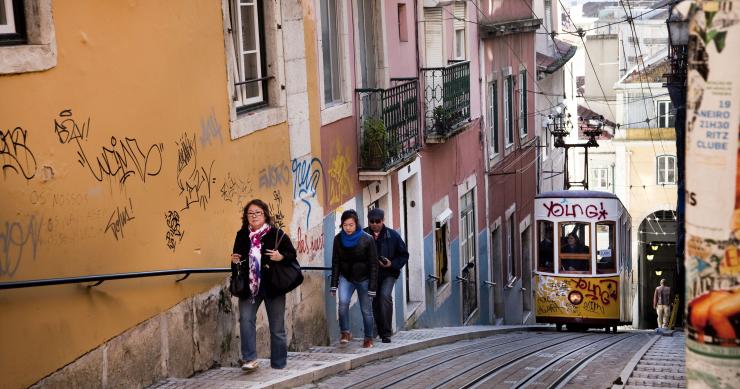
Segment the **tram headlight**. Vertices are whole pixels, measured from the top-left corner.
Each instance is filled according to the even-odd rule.
[[[571,304],[575,305],[579,305],[583,300],[583,294],[579,291],[571,291],[568,295],[568,299]]]

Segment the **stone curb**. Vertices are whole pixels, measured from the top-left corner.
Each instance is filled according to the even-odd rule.
[[[410,343],[388,348],[375,350],[360,354],[349,354],[331,353],[335,356],[340,355],[347,357],[338,361],[326,362],[321,366],[303,371],[292,375],[286,376],[258,384],[254,388],[276,389],[283,388],[291,388],[308,384],[338,373],[356,368],[370,362],[399,356],[408,353],[432,347],[466,340],[481,338],[494,335],[520,331],[531,331],[548,330],[555,327],[548,325],[523,325],[517,326],[479,328],[472,327],[469,331],[462,332],[460,327],[452,327],[456,333],[448,335],[443,334],[444,328],[429,329],[430,332],[441,332],[440,336],[421,340]],[[304,355],[309,353],[295,353]]]

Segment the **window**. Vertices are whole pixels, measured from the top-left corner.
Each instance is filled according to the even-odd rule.
[[[514,212],[507,219],[507,226],[508,230],[506,246],[507,250],[506,257],[506,272],[509,283],[515,278],[516,274],[514,263],[514,252],[516,231],[516,227],[514,221]]]
[[[597,274],[601,274],[616,273],[616,260],[617,256],[615,242],[615,224],[612,222],[600,222],[596,224],[596,266]]]
[[[236,0],[232,6],[232,24],[237,32],[232,36],[235,40],[234,45],[236,52],[236,69],[234,94],[233,98],[238,114],[265,105],[267,100],[266,58],[264,36],[263,7],[254,0]]]
[[[454,5],[454,59],[465,59],[466,55],[466,14],[466,2],[456,2]]]
[[[404,4],[398,4],[397,7],[398,22],[399,36],[399,41],[403,42],[407,42],[408,40],[407,20],[406,5]]]
[[[322,37],[321,47],[323,63],[323,80],[324,102],[327,106],[342,102],[340,59],[341,56],[339,40],[341,35],[339,25],[337,0],[321,0],[321,39]]]
[[[12,74],[47,70],[56,66],[57,62],[57,54],[55,32],[53,20],[51,0],[0,0],[0,59],[0,74]]]
[[[676,184],[676,157],[669,155],[663,155],[657,157],[657,184],[661,185],[668,184]]]
[[[506,147],[509,147],[514,142],[513,137],[513,124],[512,120],[513,112],[513,76],[508,76],[504,78],[504,119],[505,141]]]
[[[567,222],[565,223],[559,223],[559,269],[561,273],[578,274],[591,274],[590,226],[590,223],[576,222]]]
[[[26,43],[25,21],[23,0],[0,0],[0,45],[17,45]]]
[[[669,101],[659,101],[657,104],[657,109],[658,113],[657,120],[657,128],[671,128],[675,127],[675,112],[673,109],[673,104]]]
[[[437,277],[436,282],[437,287],[441,287],[449,282],[448,262],[450,242],[449,229],[449,223],[445,222],[440,224],[435,228],[435,276]]]
[[[610,176],[608,175],[609,169],[607,168],[595,168],[591,170],[591,175],[589,185],[592,189],[603,190],[608,190],[610,186],[608,178]]]
[[[552,0],[544,0],[544,18],[543,22],[545,31],[547,32],[551,32],[553,31],[552,26]]]
[[[537,271],[554,273],[554,257],[553,222],[547,221],[537,221],[537,237],[538,241],[537,256]]]
[[[528,134],[527,105],[527,79],[526,70],[521,70],[519,76],[519,96],[519,123],[520,137],[524,137]]]
[[[499,153],[499,139],[498,116],[498,107],[497,84],[496,80],[489,83],[489,114],[488,118],[489,122],[490,139],[491,145],[491,156],[494,156]]]
[[[461,269],[465,269],[470,264],[474,264],[476,256],[476,241],[475,236],[476,232],[475,223],[474,190],[470,190],[460,198],[460,212],[461,222],[460,247]]]

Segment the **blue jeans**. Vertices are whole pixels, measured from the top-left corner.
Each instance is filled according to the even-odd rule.
[[[340,275],[338,287],[339,307],[338,311],[339,315],[339,324],[341,332],[350,332],[350,327],[349,306],[352,294],[357,290],[361,310],[363,319],[363,323],[364,337],[369,339],[373,338],[373,326],[374,322],[372,308],[372,299],[368,294],[369,280],[358,282],[352,282]]]
[[[271,298],[258,295],[253,304],[247,299],[239,299],[240,323],[241,348],[242,360],[246,362],[257,359],[256,346],[256,317],[259,306],[264,299],[269,326],[271,339],[270,340],[271,352],[270,359],[272,368],[281,369],[286,367],[287,363],[287,338],[284,323],[284,319],[286,296],[282,295]]]

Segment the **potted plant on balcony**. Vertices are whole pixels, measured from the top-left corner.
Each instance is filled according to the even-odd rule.
[[[367,168],[374,169],[382,169],[388,153],[388,135],[384,121],[377,118],[369,117],[363,123],[363,132],[361,152],[362,152],[363,165]]]
[[[446,109],[441,105],[435,107],[433,111],[434,129],[435,133],[440,136],[444,136],[450,130],[450,126],[452,118],[450,111]]]

